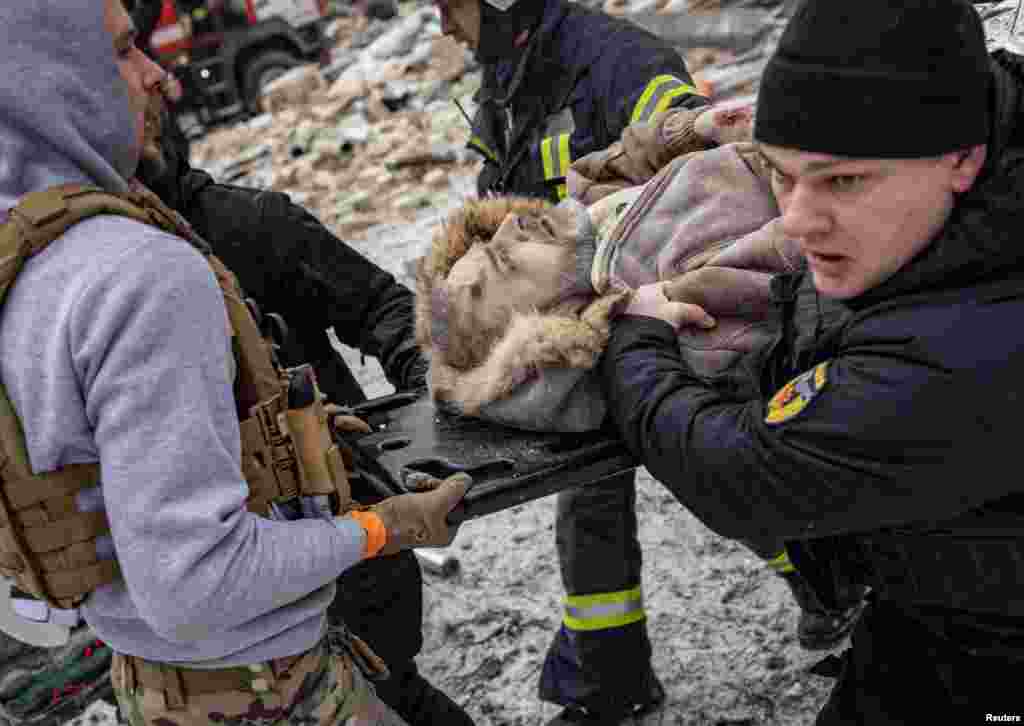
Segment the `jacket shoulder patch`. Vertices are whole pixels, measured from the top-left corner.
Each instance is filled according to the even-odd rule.
[[[775,393],[768,403],[765,422],[772,425],[782,424],[794,418],[806,408],[811,401],[821,393],[828,381],[828,370],[829,362],[825,361],[797,376]]]

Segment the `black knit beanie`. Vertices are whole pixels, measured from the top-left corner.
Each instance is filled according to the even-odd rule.
[[[803,0],[794,12],[763,75],[757,105],[754,139],[776,146],[826,154],[867,158],[910,158],[934,156],[987,142],[989,131],[989,91],[992,79],[982,23],[973,6],[963,0]]]
[[[476,61],[485,64],[489,64],[512,58],[516,53],[515,39],[524,29],[531,29],[539,23],[544,11],[546,0],[499,0],[494,4],[484,0],[478,0],[481,7],[481,29],[479,43],[475,53]],[[495,5],[508,8],[503,10]]]

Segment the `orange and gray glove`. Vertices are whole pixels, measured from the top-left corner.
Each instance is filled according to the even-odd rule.
[[[366,556],[388,555],[414,547],[442,547],[452,543],[457,532],[457,526],[450,526],[445,519],[463,498],[472,483],[469,474],[457,473],[443,480],[428,477],[417,484],[417,488],[425,491],[396,495],[362,510],[352,512],[351,516],[363,526],[367,533]]]

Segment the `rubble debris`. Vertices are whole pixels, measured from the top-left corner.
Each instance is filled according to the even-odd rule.
[[[307,64],[292,69],[272,81],[264,88],[261,98],[262,110],[272,113],[291,106],[302,106],[308,104],[312,95],[316,92],[325,90],[327,85],[317,66],[312,64]]]
[[[398,22],[394,26],[372,43],[367,52],[371,58],[382,60],[390,59],[409,54],[416,44],[422,27],[433,19],[435,14],[431,8],[427,7],[415,12]]]
[[[399,15],[386,22],[355,12],[332,19],[329,31],[335,42],[330,61],[322,67],[304,66],[293,70],[271,83],[263,100],[266,113],[232,127],[215,130],[193,144],[193,163],[222,181],[286,192],[316,215],[344,240],[369,233],[370,228],[413,223],[429,208],[448,208],[461,201],[452,190],[468,193],[481,161],[464,147],[469,135],[468,121],[456,105],[456,98],[470,116],[473,112],[472,96],[480,84],[479,66],[467,49],[442,34],[436,10],[424,0],[408,0],[398,3]],[[717,100],[756,93],[760,74],[783,22],[782,4],[756,0],[582,0],[585,4],[622,14],[679,45],[700,92]]]
[[[451,163],[458,160],[457,150],[451,145],[436,145],[425,149],[416,147],[404,152],[393,155],[386,163],[386,167],[391,171],[410,166],[417,166],[427,164]]]
[[[193,164],[210,172],[219,181],[283,191],[308,208],[342,238],[351,238],[376,225],[409,222],[427,207],[445,203],[451,178],[474,176],[480,161],[463,148],[468,137],[468,125],[450,99],[471,94],[481,81],[470,53],[450,39],[442,37],[436,11],[426,4],[399,4],[402,15],[387,23],[357,15],[332,20],[331,35],[337,39],[331,62],[320,70],[312,66],[295,69],[270,84],[264,97],[265,113],[248,122],[212,131],[193,144]]]

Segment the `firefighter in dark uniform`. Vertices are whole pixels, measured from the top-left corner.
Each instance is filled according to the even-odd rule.
[[[483,67],[483,83],[477,95],[469,147],[480,153],[485,163],[478,179],[479,195],[518,194],[558,201],[567,195],[565,174],[572,161],[615,142],[629,123],[649,120],[670,107],[702,107],[708,101],[698,94],[681,56],[670,45],[632,24],[563,0],[437,0],[444,32],[467,44]],[[634,475],[630,473],[603,484],[561,494],[558,501],[557,546],[566,594],[563,623],[547,655],[540,681],[540,698],[566,707],[550,724],[616,723],[659,704],[665,696],[652,667],[641,589],[641,552],[637,537]]]
[[[475,98],[477,106],[469,147],[481,153],[485,164],[477,182],[479,195],[511,193],[560,200],[566,196],[565,177],[569,163],[592,151],[604,149],[619,138],[627,124],[649,120],[670,107],[698,107],[708,103],[697,92],[682,57],[672,46],[630,23],[564,0],[475,0],[482,18],[476,56],[483,65],[483,83]]]
[[[699,109],[709,103],[696,90],[682,58],[671,45],[630,23],[564,0],[434,0],[440,8],[444,32],[467,44],[483,67],[483,84],[478,90],[469,147],[480,153],[485,164],[478,178],[479,195],[518,194],[559,201],[567,195],[565,175],[573,161],[615,143],[629,124],[654,121],[669,108]],[[540,698],[567,707],[550,723],[615,723],[659,705],[664,693],[651,667],[641,584],[642,553],[637,537],[634,478],[631,474],[559,495],[556,541],[565,592],[563,623],[550,647],[541,676]],[[746,542],[789,584],[801,607],[800,642],[806,647],[827,647],[839,641],[854,620],[859,592],[827,609],[795,570],[780,543],[773,541]]]
[[[193,168],[166,143],[161,157],[145,153],[140,164],[139,178],[169,206],[181,213],[237,276],[244,290],[256,301],[263,312],[280,314],[289,332],[280,353],[285,365],[304,360],[314,364],[320,385],[332,402],[351,405],[365,400],[365,394],[341,357],[334,352],[324,331],[332,326],[342,342],[378,359],[388,379],[399,391],[423,387],[426,365],[413,340],[413,297],[410,290],[335,236],[307,211],[292,203],[285,194],[216,183],[207,173]],[[448,725],[465,726],[473,723],[463,709],[422,677],[413,658],[422,648],[422,577],[418,561],[411,551],[360,563],[343,574],[328,618],[344,621],[354,633],[367,640],[388,665],[392,676],[375,684],[379,696],[412,726]],[[353,497],[364,504],[380,498],[376,492],[359,490],[359,480],[353,480]]]
[[[752,366],[760,396],[746,402],[700,382],[679,358],[674,326],[704,323],[702,310],[684,300],[668,301],[659,285],[642,288],[617,322],[601,369],[613,416],[630,448],[685,506],[719,534],[738,539],[782,539],[801,572],[827,601],[852,584],[872,587],[847,651],[822,663],[838,680],[818,725],[926,723],[939,710],[944,723],[1019,720],[1024,659],[1024,490],[1017,478],[1024,341],[1019,322],[1024,314],[1024,149],[1021,144],[1022,78],[1020,59],[1000,51],[990,61],[979,16],[964,0],[867,0],[847,7],[823,0],[805,0],[797,8],[763,76],[754,131],[771,173],[785,232],[799,242],[807,260],[807,271],[774,280],[784,325],[780,339]]]

